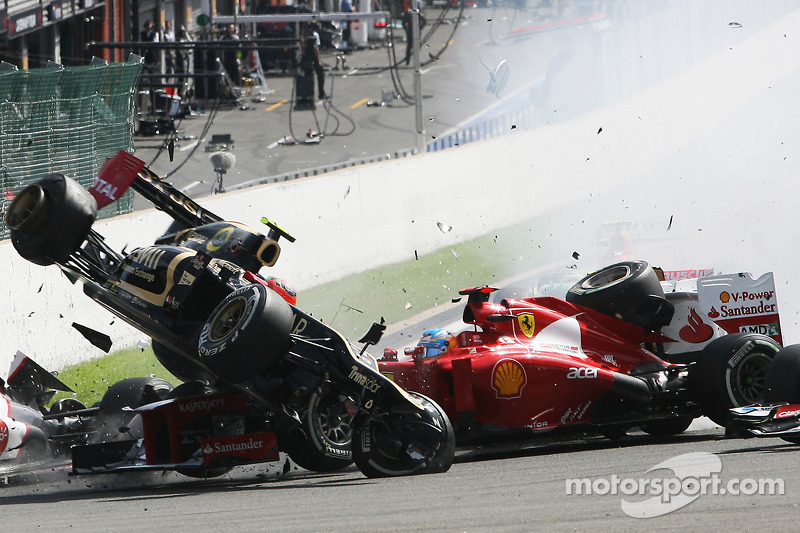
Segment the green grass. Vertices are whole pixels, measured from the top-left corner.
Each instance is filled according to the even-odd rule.
[[[552,246],[546,246],[551,227],[560,223],[551,214],[460,243],[404,262],[380,267],[308,289],[298,294],[298,307],[333,327],[354,342],[367,332],[372,322],[384,319],[388,325],[438,305],[449,304],[460,289],[471,286],[489,285],[546,264],[555,258]],[[59,373],[59,378],[76,391],[75,397],[89,406],[99,400],[109,385],[125,378],[154,375],[176,384],[180,382],[159,364],[151,349],[133,348],[119,351],[102,358],[70,367]]]
[[[179,383],[178,379],[171,375],[157,360],[151,348],[143,349],[137,347],[118,351],[102,358],[78,364],[59,372],[58,378],[75,391],[75,397],[89,407],[100,400],[107,389],[110,385],[125,378],[132,377],[156,376],[175,384]],[[55,396],[54,401],[66,397],[73,397],[72,394],[60,393]]]

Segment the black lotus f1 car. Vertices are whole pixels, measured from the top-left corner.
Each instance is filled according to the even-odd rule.
[[[379,373],[375,359],[364,350],[379,339],[383,327],[376,324],[364,338],[364,349],[355,349],[341,334],[296,307],[292,288],[286,283],[258,275],[261,267],[274,265],[280,254],[279,238],[294,241],[282,228],[263,218],[268,228],[266,236],[242,224],[226,221],[202,207],[144,167],[143,162],[122,151],[108,161],[89,190],[62,174],[50,174],[19,192],[5,217],[15,249],[26,259],[40,265],[56,264],[72,282],[81,281],[87,295],[152,338],[154,351],[161,364],[185,383],[175,388],[164,401],[142,407],[125,438],[73,448],[73,469],[78,473],[140,468],[175,468],[192,476],[216,476],[239,464],[270,459],[276,444],[301,466],[316,471],[334,471],[354,462],[366,476],[375,477],[447,471],[452,463],[455,447],[452,426],[441,408],[423,395],[406,392]],[[117,199],[129,186],[175,220],[168,233],[152,244],[119,254],[92,227],[97,209]]]

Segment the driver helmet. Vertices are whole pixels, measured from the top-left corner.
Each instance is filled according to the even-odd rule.
[[[296,305],[297,301],[297,294],[293,286],[287,281],[283,279],[275,277],[270,277],[265,280],[268,287],[277,293],[287,302],[292,305]]]
[[[417,344],[425,348],[424,358],[436,357],[445,353],[456,345],[456,341],[455,336],[445,329],[429,329],[423,333],[422,337]]]

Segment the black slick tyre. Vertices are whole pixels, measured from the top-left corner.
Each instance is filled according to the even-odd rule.
[[[19,254],[30,262],[45,266],[55,263],[65,263],[71,254],[78,250],[89,233],[97,211],[96,202],[89,192],[76,181],[61,174],[51,174],[20,191],[8,209],[6,216],[6,224],[10,229],[12,243]]]
[[[781,347],[778,343],[769,337],[753,333],[736,333],[717,338],[707,345],[698,356],[697,361],[691,368],[690,376],[692,391],[704,414],[718,425],[725,426],[729,409],[764,402],[767,389],[767,372]]]
[[[333,472],[345,468],[353,463],[351,446],[352,432],[350,425],[356,406],[352,399],[338,391],[333,386],[321,386],[316,389],[309,399],[307,409],[300,413],[302,426],[298,427],[296,422],[278,420],[275,430],[280,449],[286,452],[295,463],[308,470],[319,472]]]
[[[675,308],[666,300],[658,277],[653,269],[645,261],[626,261],[605,267],[583,278],[571,287],[566,296],[567,301],[631,323],[651,331],[655,331],[670,323]]]
[[[132,410],[147,404],[166,399],[174,387],[170,383],[160,378],[152,377],[138,377],[124,379],[110,386],[99,403],[99,411],[92,421],[93,432],[90,441],[95,442],[102,442],[130,438],[126,435],[126,429],[135,415]]]
[[[371,478],[447,472],[452,464],[455,453],[455,437],[451,422],[440,406],[427,397],[414,392],[408,392],[424,405],[425,409],[423,413],[383,413],[372,418],[362,427],[354,428],[352,446],[354,461],[363,474]]]
[[[228,295],[212,312],[202,330],[198,345],[199,360],[216,376],[231,383],[240,383],[259,375],[278,359],[289,346],[293,317],[292,307],[275,292],[259,284],[252,284],[240,288]]]
[[[800,403],[800,345],[791,345],[781,349],[773,360],[767,372],[765,400],[766,403]],[[800,436],[783,436],[782,439],[793,444],[800,444]]]

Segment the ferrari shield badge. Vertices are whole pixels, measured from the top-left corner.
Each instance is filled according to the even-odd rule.
[[[530,338],[533,336],[535,329],[535,322],[534,315],[530,313],[524,313],[517,316],[519,327],[523,334]]]

